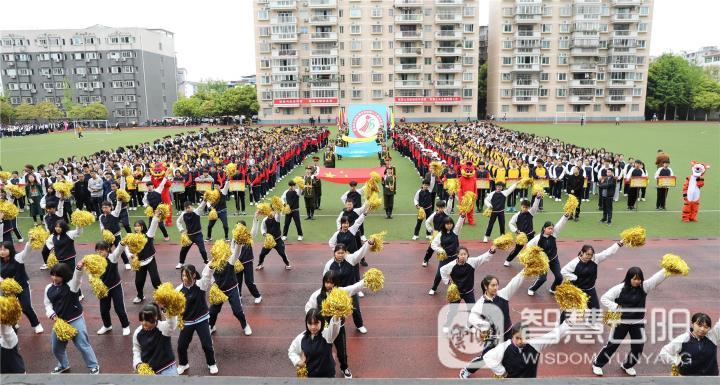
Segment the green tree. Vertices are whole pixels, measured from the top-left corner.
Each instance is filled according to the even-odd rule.
[[[35,106],[36,110],[37,118],[42,120],[49,121],[57,120],[62,118],[65,114],[54,104],[50,102],[44,101],[39,103]]]
[[[31,120],[35,120],[39,117],[35,106],[31,104],[23,102],[23,103],[19,105],[16,109],[16,118],[19,120],[27,121]]]
[[[176,101],[173,107],[173,112],[175,116],[190,117],[200,117],[200,107],[202,102],[199,98],[193,97],[187,98],[181,98]]]
[[[82,106],[75,102],[74,101],[74,92],[67,78],[63,82],[64,87],[63,91],[62,106],[66,117],[77,119],[81,118],[81,114]]]
[[[693,107],[701,110],[705,112],[705,120],[708,121],[708,113],[711,111],[715,111],[720,110],[720,92],[702,91],[695,95],[693,101]]]
[[[256,114],[259,108],[255,87],[248,85],[243,85],[237,87],[231,88],[220,94],[216,100],[220,106],[220,111],[222,115],[242,115],[251,116]]]
[[[222,93],[228,89],[227,82],[222,80],[214,80],[208,79],[210,80],[202,81],[196,85],[196,95],[203,96],[216,93]]]
[[[81,105],[76,103],[71,103],[68,105],[64,106],[65,111],[66,113],[66,117],[70,118],[71,119],[83,119],[84,117],[84,106]]]
[[[108,110],[103,104],[98,102],[95,102],[88,105],[83,108],[83,119],[96,120],[103,120],[107,119],[108,115]]]
[[[6,98],[0,96],[0,123],[5,124],[9,124],[15,120],[16,114],[15,108],[8,102]]]
[[[205,117],[214,117],[222,115],[219,103],[214,99],[210,99],[212,100],[207,100],[203,101],[198,110],[200,116]]]
[[[664,54],[657,59],[651,64],[648,72],[647,105],[649,112],[657,112],[661,113],[663,120],[667,119],[668,108],[672,108],[672,117],[675,117],[678,108],[689,107],[692,101],[692,89],[690,69],[690,65],[683,57],[670,54]]]
[[[480,66],[478,76],[478,109],[477,107],[478,114],[478,118],[482,119],[486,116],[487,88],[487,80],[488,66],[486,62]]]

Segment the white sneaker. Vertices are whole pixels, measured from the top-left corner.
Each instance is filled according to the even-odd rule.
[[[488,243],[488,238],[489,237],[485,236],[483,238],[483,243]]]
[[[635,369],[633,368],[624,368],[624,365],[621,365],[621,369],[623,369],[626,373],[627,375],[635,377],[637,374]]]
[[[182,263],[178,263],[175,267],[175,269],[180,269],[184,266],[183,265]]]
[[[435,290],[431,289],[430,289],[428,293],[430,295],[435,295]]]
[[[138,298],[140,297],[135,297],[132,301],[133,304],[138,304],[144,301],[142,300],[144,299]]]
[[[131,270],[131,265],[129,264],[124,264],[125,270]]]
[[[40,334],[44,332],[44,330],[41,324],[38,324],[34,329],[35,334]]]
[[[426,235],[426,239],[430,240],[432,237],[431,235]]]
[[[510,266],[510,262],[506,260],[505,262],[504,260],[503,266],[508,267]]]
[[[84,299],[84,295],[81,294],[79,297],[79,301],[83,301]]]
[[[427,267],[428,265],[428,263],[427,262],[423,262],[422,265],[422,267]]]
[[[287,237],[286,236],[282,236],[281,239],[281,240],[286,241],[287,239]]]
[[[213,325],[210,329],[210,333],[213,334],[215,333],[217,329],[216,330],[216,326]]]
[[[443,329],[442,330],[443,334],[448,334],[449,332],[449,327],[445,326],[441,328]]]
[[[102,335],[112,330],[112,326],[108,327],[102,326],[97,332],[98,335]]]
[[[364,293],[361,291],[357,293],[358,297],[362,298],[364,297]]]
[[[40,270],[47,270],[48,268],[47,264],[42,264],[40,268]]]
[[[362,334],[367,334],[368,331],[367,331],[366,327],[362,326],[358,328],[357,327],[358,332],[360,332]]]
[[[208,367],[210,374],[214,375],[218,373],[219,371],[217,365],[210,365]]]
[[[551,294],[555,294],[555,291],[550,288],[548,288],[548,290]]]
[[[19,238],[18,241],[18,243],[24,243],[25,242],[23,238]]]
[[[247,337],[248,336],[252,335],[252,330],[249,324],[244,328],[244,333]]]
[[[255,298],[254,301],[255,304],[260,304],[262,301],[262,296]]]
[[[417,234],[416,236],[415,234],[412,238],[412,240],[417,240],[418,238]]]
[[[528,290],[527,292],[528,296],[534,296],[535,292],[531,290]]]
[[[185,365],[178,365],[177,367],[177,371],[178,375],[182,375],[184,373],[189,369],[189,364]]]
[[[304,240],[303,239],[303,236],[298,236],[297,240],[300,241]]]
[[[462,379],[467,379],[470,377],[471,373],[465,368],[464,368],[460,371],[459,376],[459,378]]]
[[[594,365],[592,365],[592,372],[597,376],[603,376],[604,374],[602,368],[598,367]]]
[[[130,327],[126,327],[122,329],[122,334],[123,336],[127,336],[130,335],[131,331]]]

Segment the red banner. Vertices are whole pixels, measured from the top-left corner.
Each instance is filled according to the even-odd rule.
[[[306,104],[338,104],[338,98],[291,98],[289,99],[274,99],[274,105],[285,105]]]
[[[395,97],[394,100],[396,103],[411,102],[460,102],[462,97],[456,96],[437,96],[435,97]]]
[[[318,176],[322,180],[334,183],[346,184],[354,180],[359,183],[365,183],[369,178],[370,172],[374,171],[382,176],[384,172],[384,167],[370,168],[327,168],[321,167]]]

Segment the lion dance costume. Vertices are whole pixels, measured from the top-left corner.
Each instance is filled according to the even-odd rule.
[[[696,222],[700,204],[700,198],[701,194],[700,190],[704,185],[704,179],[703,177],[706,170],[710,168],[710,165],[693,161],[691,163],[691,175],[687,177],[684,183],[682,192],[684,202],[682,210],[682,222]]]
[[[170,194],[170,186],[171,182],[166,178],[168,171],[167,165],[163,162],[157,162],[154,167],[151,171],[151,180],[155,189],[158,189],[161,185],[165,184],[161,195],[163,204],[169,204],[169,207],[172,207],[172,200]],[[172,209],[167,218],[165,218],[165,226],[167,227],[172,226]]]
[[[463,195],[467,192],[476,192],[476,186],[477,174],[474,166],[472,162],[466,162],[464,166],[461,169],[461,174],[459,179],[460,185],[458,196],[459,201],[463,201],[462,200]],[[468,224],[473,225],[475,224],[473,210],[470,210],[467,215]]]

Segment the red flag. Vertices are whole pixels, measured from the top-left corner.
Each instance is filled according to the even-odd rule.
[[[318,177],[322,180],[334,183],[346,184],[353,180],[359,183],[365,183],[369,178],[370,172],[374,171],[382,176],[384,172],[384,167],[368,168],[330,168],[320,167]]]

